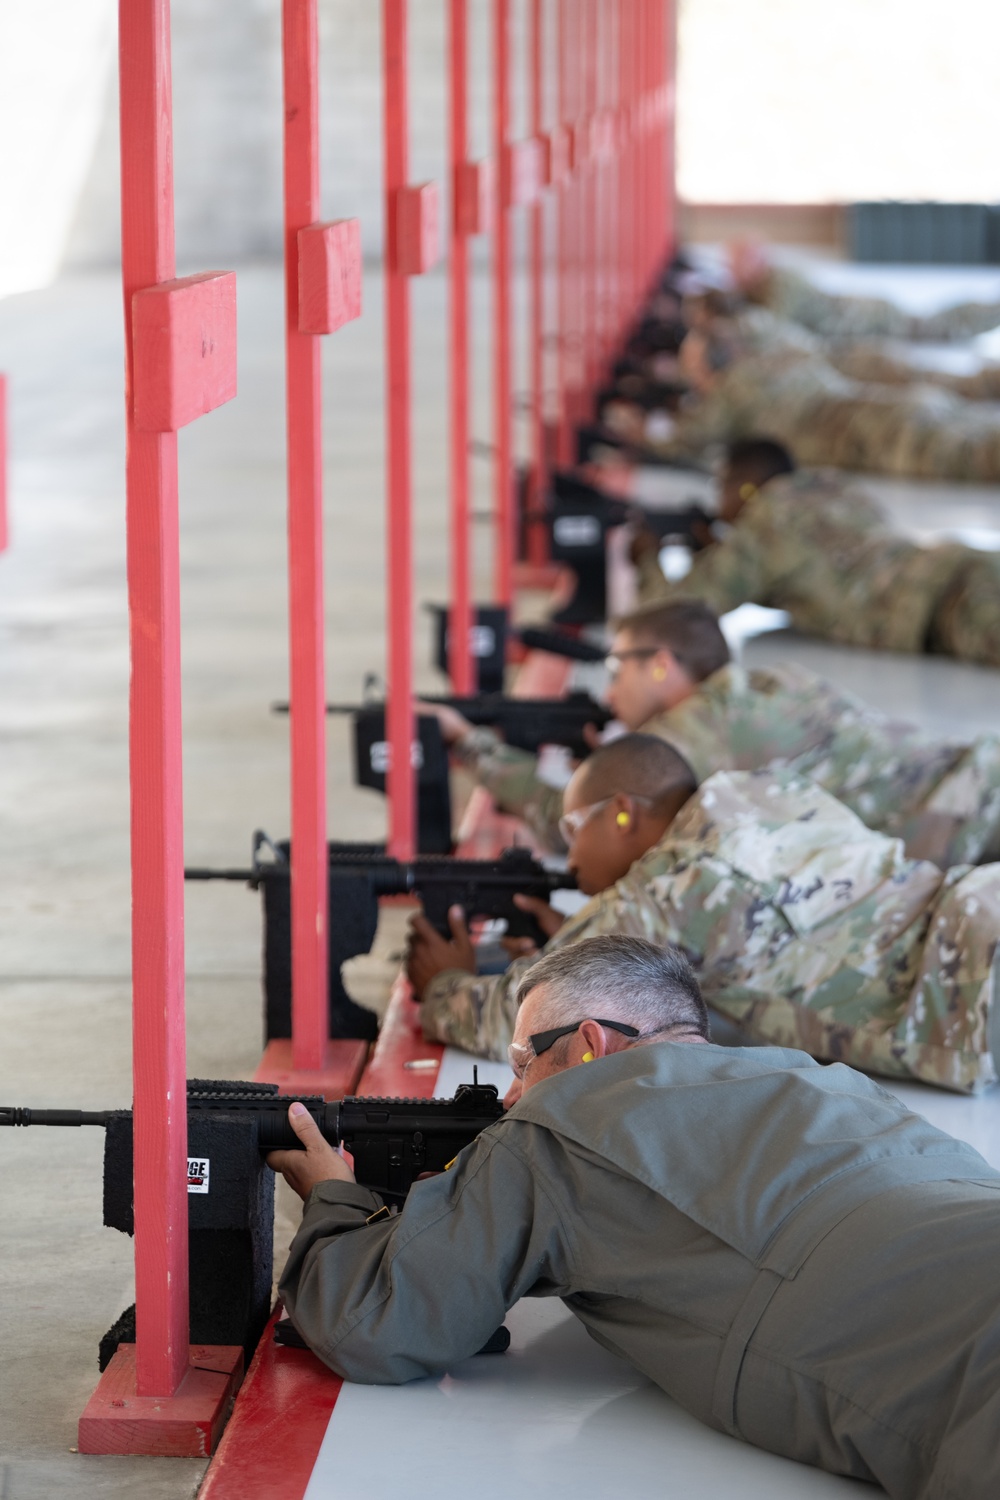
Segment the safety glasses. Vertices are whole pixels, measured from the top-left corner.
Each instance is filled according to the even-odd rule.
[[[533,1059],[542,1055],[553,1046],[556,1041],[577,1031],[586,1019],[594,1019],[598,1025],[615,1031],[632,1039],[638,1038],[641,1034],[637,1029],[626,1024],[612,1021],[586,1017],[574,1023],[531,1035],[526,1043],[511,1043],[508,1048],[508,1060],[513,1071],[518,1079],[523,1078],[525,1069]]]

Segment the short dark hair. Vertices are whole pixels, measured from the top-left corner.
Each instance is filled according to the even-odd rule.
[[[550,989],[542,1017],[551,1027],[571,1024],[590,1015],[633,1025],[642,1035],[628,1044],[634,1046],[667,1038],[672,1031],[683,1030],[710,1040],[709,1017],[692,965],[677,949],[622,934],[607,934],[571,943],[543,955],[527,972],[517,988],[518,1005],[538,986],[545,985]]]
[[[776,440],[764,437],[748,437],[733,441],[726,447],[726,463],[729,470],[737,470],[753,483],[761,486],[776,476],[795,472],[796,464],[789,450],[781,443]]]
[[[707,604],[695,599],[681,599],[631,612],[617,620],[616,629],[628,632],[639,640],[667,648],[692,680],[699,683],[730,662],[730,652],[717,618]]]
[[[647,800],[656,813],[665,813],[684,803],[697,790],[697,781],[692,769],[680,753],[669,743],[655,735],[632,732],[597,748],[583,763],[582,773],[588,796],[594,801],[620,793]]]

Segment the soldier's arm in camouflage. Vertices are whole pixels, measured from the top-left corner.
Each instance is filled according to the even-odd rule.
[[[503,1060],[513,1035],[516,1016],[515,996],[521,980],[539,956],[585,938],[612,933],[643,937],[655,942],[677,941],[670,919],[652,895],[641,875],[642,860],[623,879],[591,900],[567,921],[537,955],[518,959],[501,975],[475,976],[453,969],[437,975],[425,988],[421,1003],[421,1023],[424,1036],[494,1060]]]
[[[769,560],[769,550],[754,524],[751,504],[723,538],[694,556],[691,569],[685,577],[674,583],[667,582],[653,557],[654,574],[651,567],[640,573],[638,589],[640,604],[683,598],[695,598],[704,602],[719,616],[747,601],[766,604],[772,580],[772,570]]]
[[[523,820],[543,846],[559,854],[566,850],[557,825],[562,812],[562,792],[538,778],[538,758],[527,751],[507,745],[493,729],[484,726],[474,728],[451,747],[459,760],[491,795],[500,811]]]

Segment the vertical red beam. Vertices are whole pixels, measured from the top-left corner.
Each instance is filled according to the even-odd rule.
[[[581,71],[581,86],[580,115],[587,144],[587,159],[580,177],[581,211],[581,274],[583,390],[583,406],[588,416],[596,374],[595,350],[596,340],[596,169],[593,150],[593,132],[595,108],[596,62],[595,28],[597,0],[579,0],[581,7],[580,61]]]
[[[410,755],[413,736],[412,679],[412,486],[410,436],[411,389],[410,352],[410,313],[408,279],[401,264],[397,210],[399,196],[408,179],[407,0],[383,0],[383,133],[386,251],[384,276],[387,383],[387,737],[390,745],[387,784],[389,811],[388,851],[399,859],[412,859],[415,845],[415,777]]]
[[[168,0],[121,0],[119,19],[123,286],[126,364],[126,508],[130,651],[129,748],[131,803],[135,1273],[137,1321],[136,1375],[138,1395],[171,1396],[188,1366],[188,1300],[183,868],[177,457],[177,434],[139,430],[135,422],[132,326],[132,294],[174,276],[170,34]]]
[[[571,463],[573,454],[573,429],[580,416],[579,405],[582,326],[581,316],[581,166],[577,159],[580,64],[580,14],[576,0],[560,0],[560,97],[564,124],[572,143],[572,167],[563,189],[560,222],[560,346],[562,354],[562,398],[563,416],[560,447],[561,463]]]
[[[557,318],[558,460],[563,467],[571,463],[572,443],[570,400],[570,380],[571,356],[569,343],[571,296],[571,163],[568,151],[565,169],[558,188],[557,211],[556,300]],[[570,45],[569,0],[557,0],[557,115],[564,142],[568,141],[572,123],[569,82],[569,49]]]
[[[299,331],[299,231],[319,219],[318,42],[316,0],[283,0],[284,200],[286,335],[286,388],[290,658],[291,822],[292,1061],[296,1070],[319,1070],[323,1064],[327,1035],[327,901],[324,619],[320,344],[316,336]]]
[[[470,647],[470,631],[472,622],[469,475],[469,303],[467,226],[462,222],[462,189],[460,179],[468,157],[467,102],[468,44],[468,0],[449,0],[450,163],[451,167],[452,212],[450,268],[451,546],[451,599],[448,662],[452,691],[458,695],[475,692],[475,662]]]
[[[498,604],[509,605],[513,597],[514,511],[511,406],[512,351],[510,293],[510,233],[506,155],[509,131],[510,97],[510,0],[494,0],[494,122],[494,152],[497,201],[495,220],[493,317],[494,325],[494,404],[495,488],[494,502],[495,524],[494,592]]]
[[[545,310],[544,279],[545,196],[539,192],[529,208],[530,261],[530,385],[532,396],[530,507],[534,514],[541,510],[548,480],[544,369]],[[541,138],[543,126],[543,17],[541,0],[530,0],[528,20],[529,38],[529,133],[537,142]],[[533,520],[529,523],[527,555],[532,564],[542,564],[548,560],[546,529]]]
[[[627,315],[622,286],[622,261],[625,243],[625,200],[626,148],[625,123],[627,101],[623,93],[621,63],[624,22],[622,0],[612,0],[612,54],[609,60],[609,85],[615,122],[614,156],[609,175],[608,207],[609,227],[609,271],[611,290],[611,332],[613,343],[617,346],[624,338]]]
[[[664,234],[666,255],[674,254],[677,240],[676,179],[676,78],[677,56],[677,9],[675,0],[663,0],[663,24],[665,35],[665,50],[663,76],[666,93],[666,106],[663,122],[663,134],[665,197]]]

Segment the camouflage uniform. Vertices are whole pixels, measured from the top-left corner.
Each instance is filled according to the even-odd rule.
[[[684,702],[648,720],[641,729],[671,743],[687,760],[700,783],[716,772],[782,768],[809,777],[857,814],[869,828],[902,839],[909,857],[931,860],[942,868],[1000,858],[1000,737],[985,734],[968,746],[930,740],[914,726],[889,720],[851,694],[797,665],[749,669],[732,663],[713,674]],[[538,779],[536,757],[506,744],[490,729],[476,728],[456,747],[463,762],[504,812],[523,819],[543,846],[560,853],[565,847],[557,831],[563,795]]]
[[[886,299],[829,293],[792,268],[771,268],[765,285],[755,296],[774,312],[827,338],[886,337],[937,342],[967,339],[1000,326],[1000,302],[959,304],[927,315],[909,313]]]
[[[721,773],[709,779],[682,810],[661,842],[635,863],[626,876],[569,918],[544,951],[605,932],[633,935],[682,949],[697,970],[706,1000],[759,1040],[805,1049],[816,1057],[969,1093],[995,1081],[994,1027],[1000,924],[1000,866],[956,870],[946,877],[930,863],[908,861],[899,843],[867,830],[853,814],[812,783],[785,773]],[[421,1002],[425,1035],[499,1058],[514,1034],[514,993],[533,959],[523,957],[501,976],[479,978],[452,970],[436,976]]]
[[[786,610],[800,631],[848,645],[908,652],[932,651],[990,665],[1000,665],[1000,554],[979,552],[954,542],[922,547],[891,531],[878,504],[834,474],[801,471],[771,480],[754,495],[722,539],[695,557],[690,572],[680,581],[668,584],[653,556],[640,564],[640,599],[645,603],[684,597],[699,598],[721,615],[747,601]]]
[[[769,355],[788,350],[811,354],[828,362],[836,371],[852,380],[866,384],[897,386],[923,385],[939,388],[971,401],[1000,401],[1000,364],[985,362],[975,372],[960,374],[929,366],[919,365],[893,351],[884,341],[845,338],[825,339],[763,307],[746,307],[733,319],[741,347],[753,355]]]
[[[708,447],[746,437],[765,435],[784,443],[802,465],[826,465],[906,476],[961,479],[983,482],[1000,481],[1000,411],[989,403],[964,400],[938,384],[882,385],[853,380],[836,368],[827,356],[804,341],[777,337],[772,326],[766,339],[750,340],[746,350],[719,374],[714,389],[683,404],[667,441],[646,436],[645,444],[653,453],[672,458],[701,458]]]
[[[826,357],[841,373],[856,381],[886,385],[927,384],[938,387],[970,401],[1000,401],[1000,364],[986,363],[973,372],[962,374],[921,366],[899,358],[880,344],[858,341],[827,346]]]

